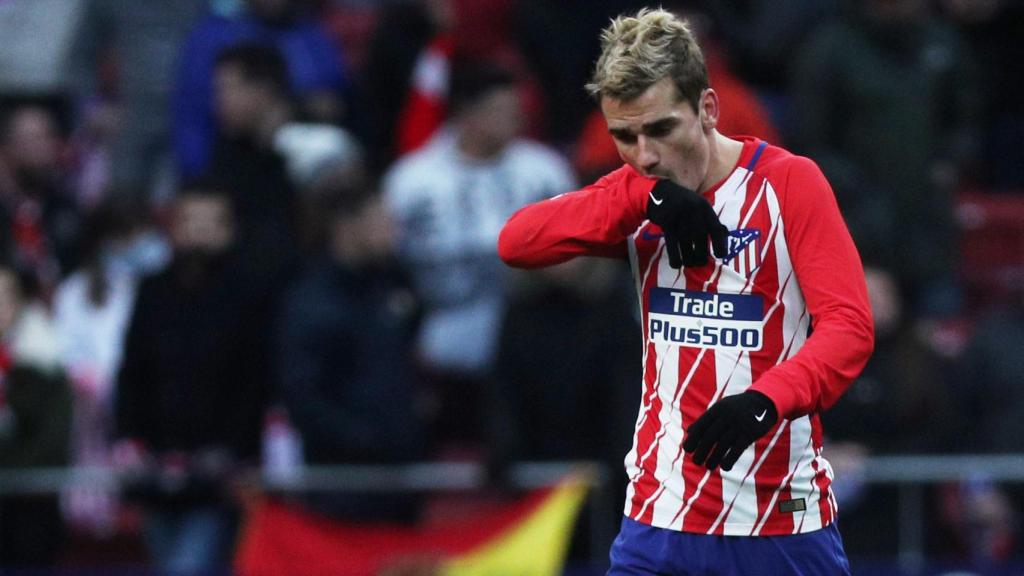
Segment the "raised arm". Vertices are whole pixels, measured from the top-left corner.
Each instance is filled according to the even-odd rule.
[[[642,177],[626,165],[587,187],[526,206],[512,216],[501,231],[498,242],[498,254],[508,265],[521,268],[537,268],[561,263],[582,255],[616,258],[625,258],[627,253],[625,241],[644,221],[648,195],[657,180]]]

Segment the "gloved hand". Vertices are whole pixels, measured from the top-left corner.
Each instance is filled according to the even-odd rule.
[[[662,179],[657,182],[649,195],[646,212],[648,219],[660,227],[663,231],[671,268],[678,269],[682,266],[705,266],[708,262],[708,237],[712,241],[714,253],[719,258],[726,257],[728,229],[721,224],[711,205],[700,195],[667,179]]]
[[[714,404],[688,428],[683,447],[687,453],[693,453],[693,459],[696,464],[704,464],[710,471],[720,464],[723,470],[730,470],[743,452],[758,439],[767,433],[779,419],[773,401],[760,392],[747,391],[742,393],[725,397]]]

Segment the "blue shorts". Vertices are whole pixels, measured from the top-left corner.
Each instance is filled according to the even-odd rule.
[[[821,530],[795,535],[750,537],[720,536],[687,533],[653,527],[624,517],[618,536],[610,549],[611,565],[608,576],[643,575],[704,576],[718,575],[727,576],[778,576],[783,575],[818,576],[850,576],[849,563],[844,551],[838,529],[835,523]]]

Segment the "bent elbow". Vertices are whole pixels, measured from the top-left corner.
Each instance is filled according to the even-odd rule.
[[[870,309],[849,307],[842,311],[840,318],[842,318],[840,326],[842,331],[845,335],[846,349],[850,358],[862,366],[867,363],[875,348],[875,338],[874,321]]]
[[[498,237],[497,248],[498,254],[500,258],[506,265],[514,267],[523,267],[524,263],[521,258],[522,254],[519,248],[519,244],[515,239],[515,235],[511,225],[511,220],[501,230]]]

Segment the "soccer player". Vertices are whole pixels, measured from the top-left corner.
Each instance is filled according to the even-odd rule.
[[[588,89],[597,99],[625,165],[585,188],[525,207],[508,220],[499,238],[499,253],[507,264],[524,268],[543,267],[583,255],[629,258],[644,321],[643,397],[626,466],[629,482],[621,531],[611,548],[611,574],[850,574],[837,527],[831,468],[822,451],[820,412],[832,405],[861,370],[873,349],[873,327],[861,263],[829,186],[815,163],[752,137],[725,137],[715,129],[721,103],[709,84],[701,52],[686,22],[663,10],[641,10],[636,16],[616,18],[602,35],[602,52]]]

